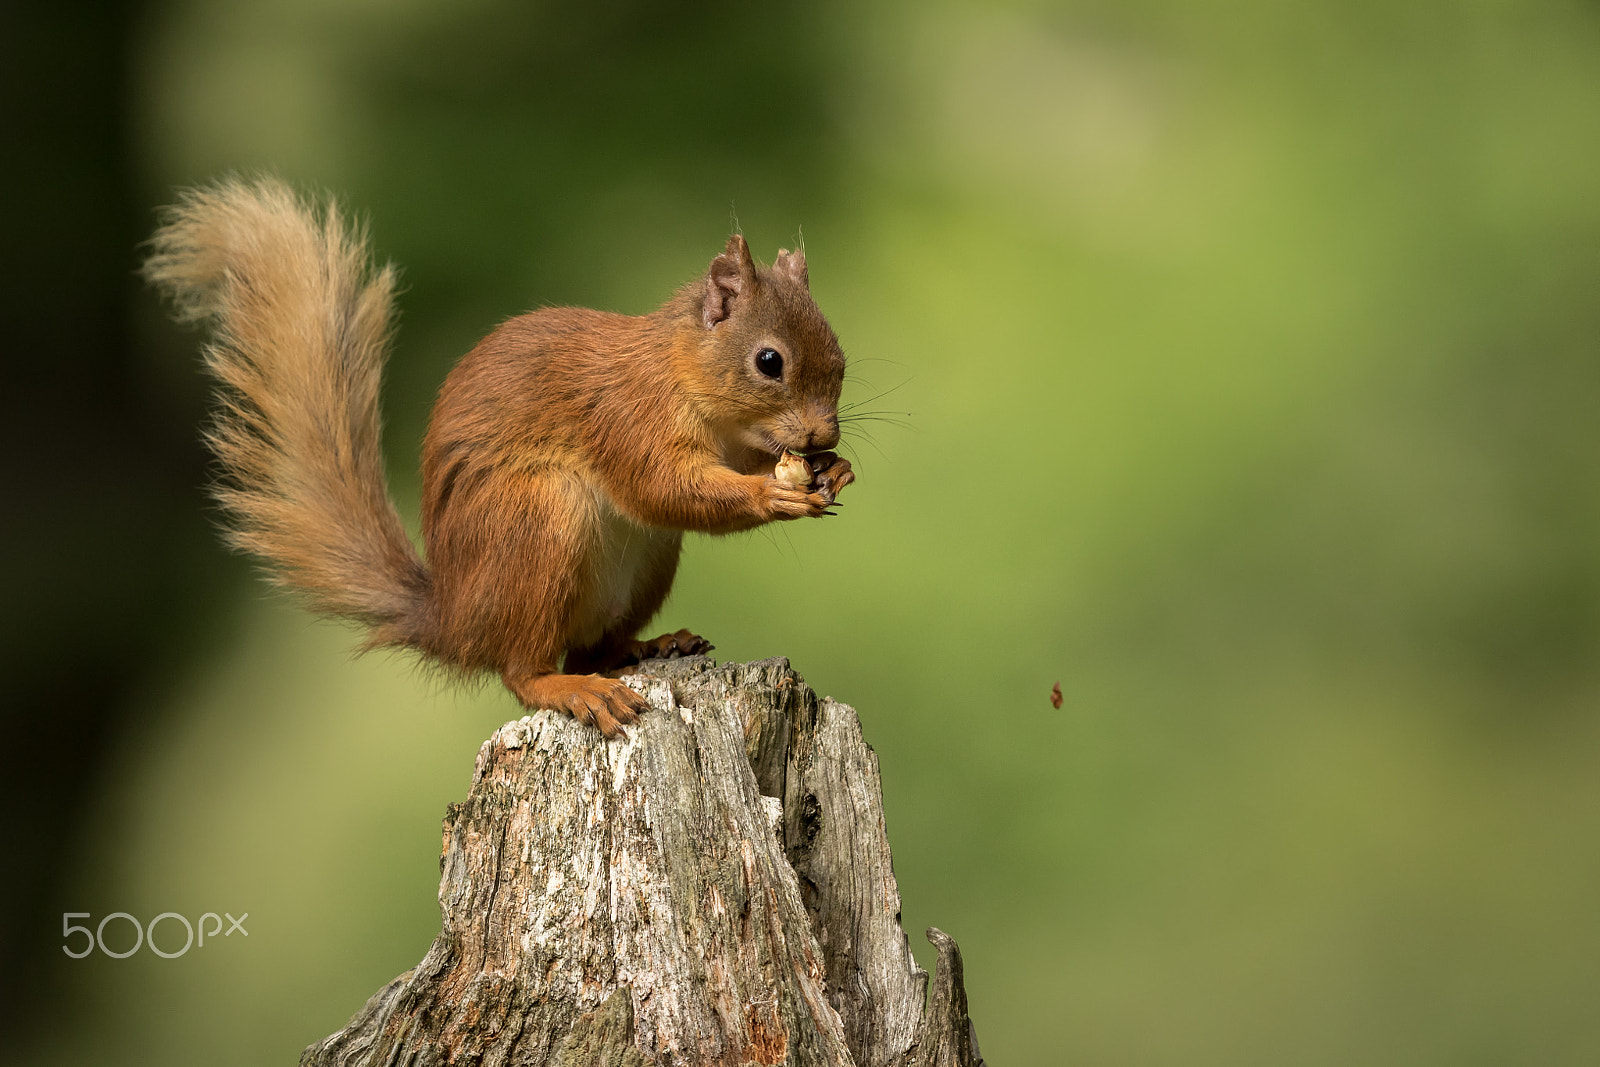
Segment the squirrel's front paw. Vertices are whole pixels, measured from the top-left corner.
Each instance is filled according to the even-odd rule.
[[[763,486],[763,507],[766,521],[780,520],[781,521],[832,514],[827,510],[833,500],[808,487],[789,485],[768,475]]]
[[[813,454],[807,457],[813,476],[813,490],[833,504],[844,487],[854,481],[855,477],[850,462],[832,451]]]

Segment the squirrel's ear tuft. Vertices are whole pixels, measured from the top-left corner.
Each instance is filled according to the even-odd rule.
[[[737,299],[752,292],[755,284],[755,267],[745,238],[738,233],[729,238],[725,250],[711,262],[707,278],[701,316],[703,325],[709,329],[730,316]]]
[[[804,288],[809,288],[808,273],[804,251],[798,250],[791,252],[785,249],[780,249],[774,265],[774,270]]]

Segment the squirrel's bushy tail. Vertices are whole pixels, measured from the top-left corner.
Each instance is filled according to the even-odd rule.
[[[334,204],[314,209],[278,180],[230,180],[184,193],[154,237],[143,274],[171,297],[180,320],[209,322],[215,333],[204,358],[221,385],[220,409],[207,437],[225,472],[215,495],[230,515],[229,541],[269,562],[273,579],[307,594],[315,611],[357,620],[371,628],[370,646],[424,644],[431,580],[389,496],[381,450],[380,383],[394,316],[395,269],[373,267],[363,231],[345,221]]]

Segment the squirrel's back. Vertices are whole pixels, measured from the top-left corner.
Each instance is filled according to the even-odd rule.
[[[381,450],[380,385],[394,314],[395,270],[373,268],[364,233],[347,223],[332,204],[316,210],[279,181],[231,179],[185,193],[154,236],[144,275],[170,296],[181,320],[209,322],[214,335],[204,358],[221,385],[219,411],[207,437],[224,470],[216,496],[229,514],[231,542],[268,562],[274,580],[307,594],[315,611],[356,620],[371,628],[370,645],[428,645],[431,581],[389,497]]]

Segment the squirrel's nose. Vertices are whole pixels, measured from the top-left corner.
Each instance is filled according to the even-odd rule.
[[[840,435],[837,418],[831,418],[820,424],[812,424],[807,427],[806,444],[806,451],[812,451],[822,449],[830,449],[838,443]]]

